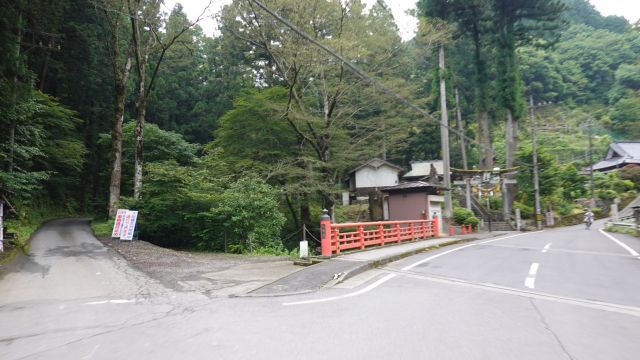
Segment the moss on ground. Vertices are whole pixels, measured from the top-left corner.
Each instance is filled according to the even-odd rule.
[[[93,219],[91,222],[91,227],[95,235],[99,237],[102,236],[111,236],[114,223],[114,219]]]

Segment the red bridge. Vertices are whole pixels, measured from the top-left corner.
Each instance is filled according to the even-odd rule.
[[[321,242],[322,256],[330,256],[333,254],[338,254],[342,251],[352,249],[363,249],[374,246],[381,246],[391,243],[397,243],[439,236],[439,227],[437,218],[433,220],[422,220],[388,221],[332,224],[328,215],[324,214],[321,219],[320,229],[321,233]]]

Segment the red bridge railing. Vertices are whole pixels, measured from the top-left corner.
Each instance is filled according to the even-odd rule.
[[[321,247],[323,256],[329,256],[333,254],[338,254],[342,251],[352,249],[363,249],[374,246],[382,246],[389,243],[397,243],[431,237],[435,237],[439,235],[439,227],[437,218],[433,220],[388,221],[334,224],[330,222],[329,216],[325,214],[321,219]]]

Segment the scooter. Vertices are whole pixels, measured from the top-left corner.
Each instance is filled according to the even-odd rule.
[[[585,218],[584,222],[586,226],[586,230],[589,230],[591,225],[592,225],[593,221],[590,217],[586,218]]]

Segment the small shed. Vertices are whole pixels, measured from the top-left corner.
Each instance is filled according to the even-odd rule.
[[[384,220],[406,220],[429,219],[438,218],[442,232],[442,208],[444,201],[444,197],[440,195],[441,185],[423,181],[413,181],[381,189],[385,195],[383,203]]]
[[[620,168],[630,164],[640,164],[640,141],[617,141],[610,144],[605,159],[593,165],[593,171],[608,172]]]
[[[355,193],[357,197],[362,197],[366,198],[370,192],[375,191],[383,187],[393,186],[399,184],[399,173],[403,170],[401,167],[379,158],[374,158],[357,167],[349,172],[347,181],[348,187],[350,192]]]

